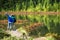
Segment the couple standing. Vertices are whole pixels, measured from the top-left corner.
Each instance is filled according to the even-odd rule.
[[[16,19],[14,15],[13,14],[9,15],[7,12],[6,15],[8,18],[8,24],[7,28],[8,30],[12,30],[12,27],[14,30],[13,26],[14,28],[14,24],[16,21]]]

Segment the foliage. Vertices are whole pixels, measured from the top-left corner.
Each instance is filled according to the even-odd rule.
[[[9,37],[10,35],[5,32],[4,29],[0,28],[0,39],[3,39],[5,37]]]
[[[60,4],[60,0],[1,0],[0,3],[0,11],[30,11],[28,12],[35,11],[60,11],[60,6],[59,8]]]
[[[38,22],[45,24],[43,25],[46,26],[50,33],[51,32],[54,33],[52,32],[60,34],[59,27],[60,29],[60,15],[20,15],[15,17],[18,19],[21,20],[28,20],[30,25],[30,23],[37,23],[35,22],[39,23]],[[2,17],[4,17],[3,15]],[[4,19],[6,19],[5,17]],[[18,17],[19,18],[17,18],[17,17]],[[2,18],[1,17],[1,19],[2,19]]]
[[[10,36],[11,37],[6,38],[8,37],[5,37],[1,40],[24,40],[26,39],[14,37]],[[33,38],[28,38],[28,40],[33,40]]]
[[[37,32],[38,33],[38,30],[40,33],[44,34],[45,31],[45,29],[47,32],[50,32],[50,33],[56,33],[60,35],[59,27],[60,28],[60,21],[59,20],[60,20],[60,16],[59,15],[29,15],[27,16],[27,20],[29,20],[31,22],[35,23],[34,18],[38,22],[45,24],[43,25],[43,28],[40,27],[40,28],[39,28],[39,26],[37,26],[37,29],[34,29],[34,27],[33,27],[34,25],[31,26],[31,29],[29,29],[30,27],[28,27],[28,30],[30,30],[33,29],[33,31],[29,31],[32,32],[32,34],[33,34]],[[41,29],[39,30],[39,29]],[[36,27],[35,27],[36,28]],[[40,31],[41,30],[41,31]]]
[[[26,28],[29,32],[28,32],[30,35],[42,35],[42,36],[45,35],[46,33],[55,33],[57,34],[60,35],[60,32],[59,29],[60,29],[60,15],[19,15],[19,16],[17,16],[18,17],[17,19],[20,19],[20,20],[28,20],[29,22],[27,23],[32,24],[31,26],[29,25],[23,27],[28,27]],[[33,23],[43,23],[44,25],[43,26],[40,25],[39,27],[38,24],[36,24],[37,26],[34,26]],[[22,25],[23,26],[23,24]],[[24,23],[25,24],[25,23]],[[20,26],[21,26],[21,25]],[[30,27],[29,27],[30,26]]]
[[[2,19],[2,15],[0,15],[0,21]]]
[[[47,40],[56,40],[54,37],[50,36],[45,39]]]

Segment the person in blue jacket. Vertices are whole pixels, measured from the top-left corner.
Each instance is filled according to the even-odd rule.
[[[7,29],[10,30],[13,28],[14,22],[14,17],[13,16],[15,15],[9,15],[7,12],[6,15],[8,18],[8,24]]]

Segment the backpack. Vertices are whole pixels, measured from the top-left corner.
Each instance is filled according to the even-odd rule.
[[[13,22],[14,24],[16,21],[16,20],[15,16],[12,16]]]
[[[12,19],[14,20],[13,24],[14,23],[16,22],[16,18]]]

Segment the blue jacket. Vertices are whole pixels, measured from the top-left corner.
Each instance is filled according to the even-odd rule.
[[[14,22],[14,21],[11,15],[6,14],[6,15],[8,18],[8,22],[10,23]]]

